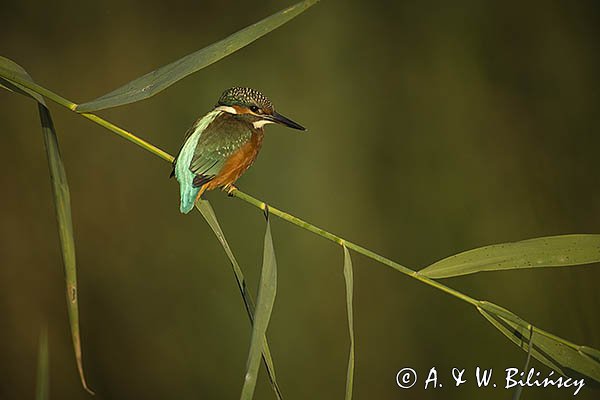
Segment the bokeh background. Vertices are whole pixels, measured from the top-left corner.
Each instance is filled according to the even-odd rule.
[[[280,112],[310,128],[307,134],[269,126],[262,153],[253,168],[237,183],[243,191],[413,268],[421,268],[448,255],[483,245],[547,235],[600,232],[600,172],[598,168],[600,121],[600,7],[597,2],[365,1],[325,1],[241,51],[189,77],[149,100],[99,113],[174,155],[193,120],[210,109],[224,89],[238,84],[256,88],[270,96]],[[232,399],[240,394],[251,330],[227,258],[200,214],[180,215],[177,183],[168,179],[170,165],[73,113],[51,104],[70,184],[77,249],[83,352],[88,381],[99,399]],[[3,1],[0,43],[1,53],[24,66],[37,82],[76,102],[87,101],[290,5],[293,1],[153,1],[53,2]],[[2,189],[0,219],[0,399],[33,398],[38,335],[43,324],[49,324],[52,398],[87,399],[78,381],[68,327],[62,266],[45,154],[35,104],[22,96],[0,91],[0,185]],[[526,355],[494,329],[470,306],[355,253],[356,399],[507,399],[513,392],[477,388],[473,381],[454,389],[449,374],[451,367],[503,370],[524,365]],[[279,266],[279,290],[268,334],[285,399],[331,399],[343,397],[348,346],[341,250],[338,246],[275,218],[271,223]],[[478,274],[443,281],[466,294],[501,304],[540,327],[579,344],[600,348],[599,271],[596,266]],[[261,211],[216,191],[208,196],[254,291],[261,263],[264,220]],[[403,392],[395,384],[396,371],[410,366],[422,374],[418,387]],[[570,399],[572,390],[526,389],[523,399]],[[423,391],[423,374],[434,365],[439,371],[443,389]],[[273,398],[263,369],[255,398]],[[584,389],[578,398],[596,398],[600,392]],[[532,364],[546,375],[548,369],[536,361]]]

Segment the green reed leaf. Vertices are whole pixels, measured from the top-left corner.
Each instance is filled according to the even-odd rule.
[[[59,236],[65,273],[68,310],[72,339],[80,380],[85,390],[92,393],[86,382],[83,367],[79,321],[75,248],[72,221],[69,189],[66,175],[60,153],[58,140],[50,112],[46,106],[43,98],[35,92],[9,79],[13,75],[25,80],[34,82],[22,67],[8,59],[0,56],[0,65],[4,78],[0,78],[3,87],[32,98],[38,102],[38,110],[41,122],[50,173],[55,209],[58,225]]]
[[[0,87],[29,97],[46,106],[44,99],[41,95],[30,89],[24,87],[12,81],[11,78],[21,78],[19,79],[33,82],[32,78],[29,75],[20,65],[7,58],[0,56],[0,71],[2,71],[2,75],[7,78],[0,77]]]
[[[528,371],[531,359],[531,356],[533,344],[533,337],[534,333],[533,328],[534,327],[530,326],[529,331],[529,335],[527,355],[525,365],[523,369],[523,371]],[[519,385],[514,392],[513,395],[512,399],[515,400],[519,400],[521,396],[523,390],[523,386]]]
[[[579,350],[584,354],[589,357],[593,359],[597,362],[600,363],[600,351],[596,349],[585,346],[581,346]]]
[[[600,262],[600,234],[574,234],[572,235],[551,236],[487,246],[467,251],[445,258],[419,271],[419,274],[436,279],[464,275],[484,271],[546,267],[555,267],[570,266]]]
[[[253,398],[255,388],[260,364],[260,359],[263,348],[264,339],[274,304],[277,287],[277,267],[269,221],[267,217],[266,231],[264,241],[263,263],[262,267],[255,317],[252,332],[244,382],[240,398],[242,400],[249,400]]]
[[[36,400],[49,400],[49,357],[48,334],[47,327],[44,327],[41,331],[39,339],[38,348],[37,373],[36,380]]]
[[[215,213],[209,201],[207,200],[201,200],[196,203],[196,207],[200,212],[213,231],[228,257],[231,263],[236,280],[244,302],[245,307],[251,323],[254,324],[254,312],[255,308],[254,301],[247,288],[245,278],[241,269],[227,241],[218,221]],[[282,394],[276,379],[275,370],[270,351],[266,335],[263,337],[263,352],[262,357],[269,376],[269,380],[278,400],[283,399]]]
[[[589,377],[600,383],[600,362],[587,354],[599,351],[575,344],[533,326],[508,310],[489,302],[479,301],[477,308],[482,316],[508,338],[525,351],[531,352],[532,356],[560,374],[576,379],[583,377]]]
[[[350,340],[350,346],[347,373],[345,399],[348,400],[352,399],[355,357],[354,340],[353,306],[353,269],[350,254],[346,246],[343,244],[344,256],[344,275],[346,287],[346,301],[347,309],[348,325]]]
[[[46,148],[55,203],[55,208],[58,224],[61,247],[65,269],[68,310],[71,328],[72,338],[80,379],[84,389],[93,394],[91,390],[87,385],[84,374],[83,367],[79,321],[75,247],[72,220],[69,188],[59,148],[58,140],[49,111],[44,105],[37,103],[43,130]]]
[[[251,43],[294,18],[317,2],[319,0],[305,0],[278,12],[223,39],[167,65],[146,74],[109,93],[89,102],[78,105],[75,111],[82,112],[90,112],[132,103],[151,97],[187,76],[221,59]]]

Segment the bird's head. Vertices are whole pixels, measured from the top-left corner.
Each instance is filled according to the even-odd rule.
[[[251,121],[255,128],[260,128],[269,123],[278,123],[296,129],[304,131],[304,127],[276,112],[270,100],[261,93],[251,88],[234,87],[225,91],[221,96],[216,107],[217,110],[240,116]]]

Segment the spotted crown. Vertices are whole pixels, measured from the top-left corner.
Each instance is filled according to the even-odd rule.
[[[250,88],[238,87],[233,87],[224,92],[219,99],[218,104],[229,106],[236,105],[248,107],[255,105],[261,108],[265,112],[272,113],[274,109],[273,105],[267,97],[258,91]]]

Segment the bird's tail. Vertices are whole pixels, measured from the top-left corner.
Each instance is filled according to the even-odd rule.
[[[180,187],[180,195],[181,199],[180,204],[180,211],[185,214],[189,213],[193,209],[196,200],[200,192],[201,188],[190,185],[185,185],[181,184]]]

